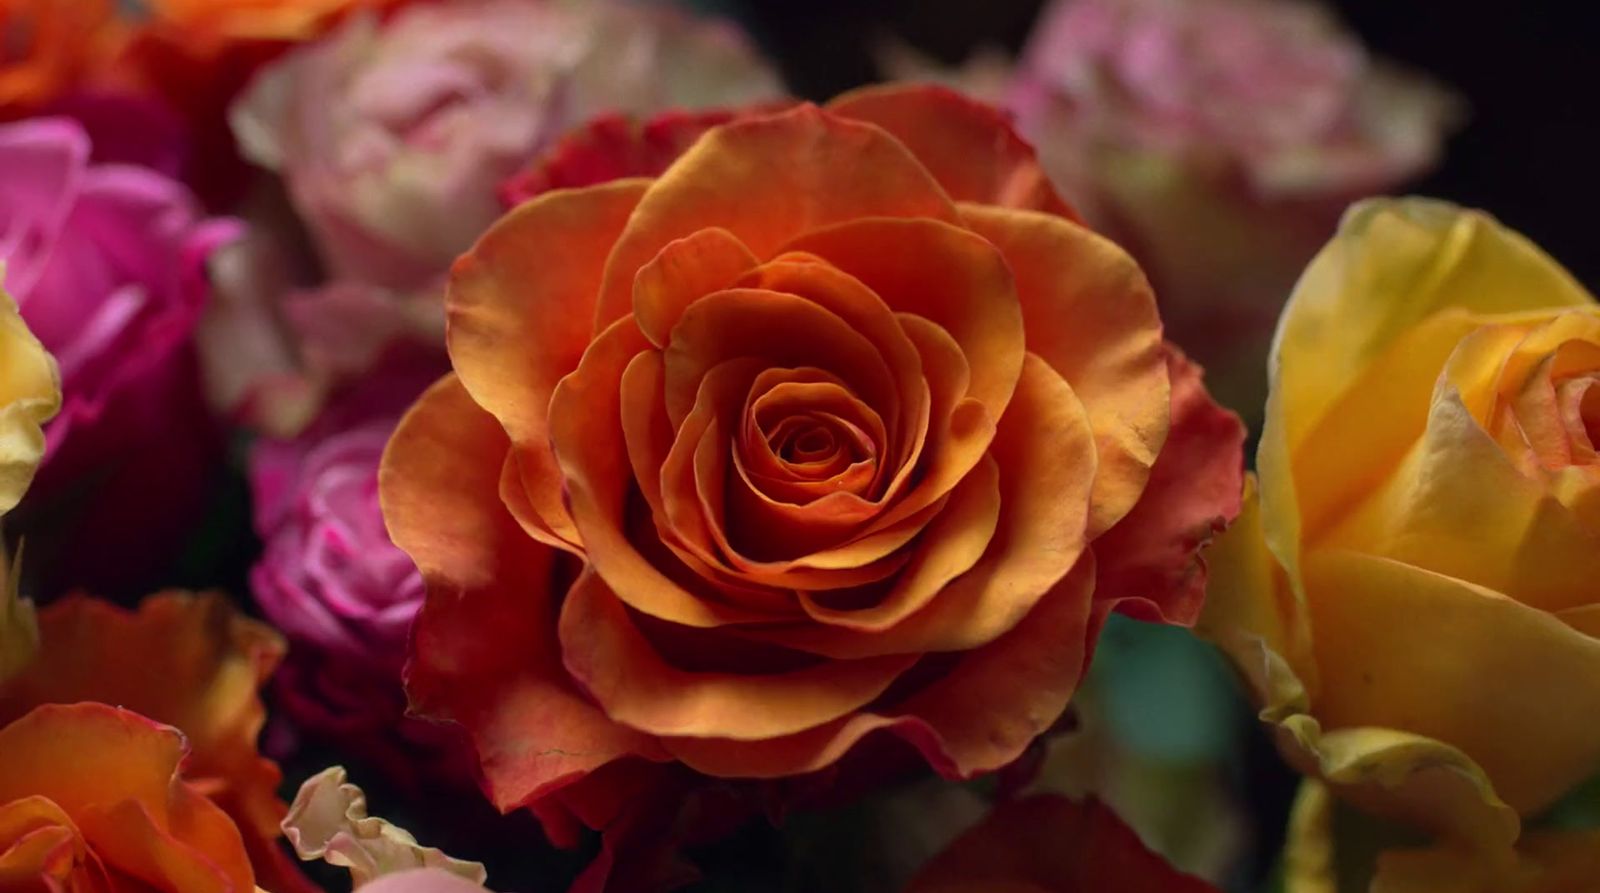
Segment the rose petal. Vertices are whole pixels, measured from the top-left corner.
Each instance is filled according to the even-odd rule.
[[[454,266],[447,301],[449,350],[455,370],[473,398],[500,421],[519,450],[527,502],[548,532],[540,538],[555,545],[576,544],[576,531],[560,498],[559,472],[548,446],[547,404],[558,380],[576,368],[589,339],[601,270],[613,244],[645,190],[646,180],[624,180],[582,190],[553,192],[516,208],[493,226]]]
[[[948,778],[966,778],[1016,760],[1030,742],[1056,721],[1076,688],[1084,668],[1094,573],[1093,557],[1087,554],[1077,567],[1016,626],[988,644],[961,655],[946,674],[905,701],[889,708],[866,711],[799,734],[759,741],[734,742],[712,738],[668,738],[661,742],[673,755],[692,768],[716,776],[779,777],[814,771],[833,764],[869,733],[884,730],[914,745],[937,771]]]
[[[502,200],[508,208],[554,189],[584,187],[628,177],[657,177],[708,129],[732,120],[737,113],[728,109],[688,110],[673,109],[642,123],[620,114],[598,116],[565,136],[538,158],[533,166],[506,181],[500,190]]]
[[[815,366],[838,376],[881,415],[896,416],[901,402],[901,378],[877,345],[842,317],[816,302],[794,294],[755,288],[732,288],[705,296],[691,305],[679,320],[665,351],[665,398],[668,415],[675,427],[680,426],[694,403],[703,378],[709,369],[727,360],[742,357],[758,358],[767,367]],[[741,398],[733,409],[743,406]]]
[[[852,661],[826,661],[792,672],[756,675],[682,671],[665,662],[633,624],[622,603],[596,574],[585,572],[573,586],[562,609],[560,629],[567,668],[618,722],[656,734],[754,741],[790,734],[829,722],[875,699],[917,658],[913,654]]]
[[[709,227],[725,228],[742,241],[759,258],[771,258],[784,243],[807,230],[865,216],[932,217],[953,222],[956,211],[935,180],[904,146],[877,127],[849,121],[806,104],[780,114],[743,118],[709,131],[656,181],[644,197],[608,261],[593,328],[597,333],[630,310],[634,275],[669,242]]]
[[[1152,893],[1219,893],[1214,886],[1177,870],[1143,844],[1138,835],[1103,804],[1093,800],[1077,803],[1058,795],[1042,794],[999,804],[989,815],[922,867],[907,889],[907,893],[992,893],[1003,890],[1044,893]]]
[[[383,819],[368,815],[366,796],[360,787],[348,782],[345,768],[333,765],[303,782],[283,823],[287,837],[302,860],[324,860],[330,865],[349,868],[352,887],[359,888],[380,877],[425,868],[481,886],[487,876],[483,865],[477,862],[455,859],[434,848],[421,846],[409,832]]]
[[[663,492],[663,469],[674,444],[674,433],[666,415],[663,399],[664,365],[661,353],[645,349],[634,356],[623,372],[620,406],[623,436],[635,482],[646,503],[662,547],[676,557],[683,569],[693,573],[735,603],[767,614],[796,614],[792,596],[764,590],[760,585],[738,581],[734,571],[712,551],[712,535],[702,513],[692,503],[679,508],[685,497],[675,493],[674,510],[669,513]],[[683,526],[673,529],[672,516],[680,513],[680,522]]]
[[[1169,384],[1154,293],[1136,263],[1118,246],[1080,225],[1044,214],[966,204],[960,207],[966,223],[1000,250],[1015,275],[1029,350],[1043,358],[1072,385],[1088,412],[1095,431],[1102,466],[1095,487],[1091,537],[1100,534],[1130,510],[1145,488],[1146,480],[1167,436]]]
[[[951,491],[951,496],[922,532],[923,544],[899,572],[888,591],[872,605],[856,609],[831,607],[825,593],[799,592],[799,601],[809,617],[819,622],[869,633],[888,629],[926,606],[941,594],[952,580],[972,569],[988,549],[1002,512],[998,467],[988,456]]]
[[[1365,368],[1420,322],[1448,306],[1473,314],[1506,313],[1592,304],[1594,299],[1560,266],[1530,242],[1481,212],[1466,212],[1443,202],[1415,198],[1367,200],[1351,207],[1332,242],[1309,264],[1284,310],[1272,354],[1272,387],[1257,465],[1271,549],[1294,579],[1298,574],[1301,522],[1291,465],[1293,456]]]
[[[437,868],[416,868],[384,875],[371,883],[362,887],[363,893],[479,893],[484,889],[481,883],[474,883],[455,874]]]
[[[1586,582],[1600,574],[1600,539],[1538,481],[1521,473],[1470,413],[1456,382],[1469,373],[1464,366],[1483,368],[1482,353],[1472,345],[1495,337],[1495,330],[1485,330],[1467,337],[1440,377],[1423,439],[1396,473],[1360,501],[1318,540],[1319,548],[1353,548],[1469,581],[1494,590],[1529,606],[1555,611],[1593,602],[1594,588]]]
[[[577,370],[561,381],[552,398],[550,412],[552,444],[562,468],[571,512],[583,539],[591,565],[620,599],[636,610],[675,623],[700,627],[767,620],[771,617],[759,611],[729,606],[696,596],[655,566],[629,538],[626,514],[634,480],[622,420],[621,377],[635,356],[652,348],[630,316],[613,324],[592,343]]]
[[[931,411],[923,380],[928,374],[917,346],[882,298],[857,279],[841,271],[821,259],[799,252],[788,252],[761,266],[742,281],[742,285],[796,295],[807,299],[837,315],[878,348],[894,376],[899,414],[888,405],[875,406],[885,424],[886,472],[897,477],[876,499],[893,499],[916,462],[925,439]]]
[[[1096,587],[1096,602],[1118,602],[1118,610],[1148,621],[1192,625],[1198,620],[1205,593],[1206,567],[1201,551],[1239,515],[1244,481],[1242,453],[1246,430],[1239,418],[1215,404],[1202,384],[1202,370],[1174,347],[1167,347],[1167,360],[1172,387],[1172,419],[1166,443],[1153,468],[1144,493],[1129,514],[1093,544],[1100,563],[1100,578]]]
[[[1525,815],[1537,812],[1600,765],[1600,729],[1587,719],[1600,709],[1600,685],[1585,683],[1600,678],[1600,643],[1547,614],[1482,587],[1388,559],[1354,553],[1320,551],[1307,559],[1306,581],[1320,680],[1315,702],[1317,715],[1329,729],[1360,725],[1397,729],[1448,742],[1484,768],[1504,801]],[[1527,760],[1526,741],[1540,740],[1539,760]]]
[[[994,419],[1000,417],[1016,386],[1026,348],[1023,316],[1012,271],[996,248],[973,233],[934,219],[867,218],[814,229],[790,241],[787,249],[818,255],[866,285],[895,311],[917,314],[944,328],[959,344],[968,361],[971,375],[967,396],[982,403]]]
[[[633,282],[633,313],[642,332],[658,347],[666,347],[673,329],[686,308],[701,297],[731,286],[738,277],[758,263],[757,259],[736,236],[724,229],[713,227],[698,231],[669,243],[648,263],[639,269]]]
[[[1340,796],[1371,812],[1477,846],[1503,846],[1516,838],[1519,827],[1518,815],[1499,798],[1483,770],[1457,748],[1421,735],[1389,729],[1365,727],[1327,731],[1312,713],[1311,695],[1322,688],[1312,649],[1309,612],[1291,589],[1285,572],[1267,549],[1254,479],[1247,476],[1242,514],[1207,553],[1211,576],[1200,630],[1237,664],[1282,752],[1294,767],[1339,789]]]
[[[395,430],[379,474],[384,514],[394,541],[415,560],[428,586],[428,597],[415,622],[405,685],[414,709],[422,715],[457,721],[471,734],[483,769],[485,790],[498,808],[510,811],[613,760],[632,755],[659,758],[653,742],[610,721],[575,689],[560,665],[555,626],[555,551],[526,537],[497,500],[499,472],[509,443],[497,420],[476,405],[455,376],[448,376],[424,394]],[[528,747],[529,730],[537,730],[543,745]]]
[[[39,611],[39,631],[44,647],[25,671],[0,688],[0,724],[40,704],[91,701],[116,704],[183,731],[192,750],[184,767],[187,778],[204,783],[211,798],[232,816],[262,880],[271,879],[281,887],[299,889],[306,883],[278,847],[279,824],[286,807],[276,796],[282,772],[257,752],[256,741],[266,716],[258,691],[283,658],[285,642],[272,628],[239,615],[222,595],[193,596],[167,591],[147,598],[135,612],[81,596],[69,596]]]
[[[71,816],[105,861],[145,883],[161,889],[201,891],[253,890],[254,876],[234,824],[215,804],[178,779],[185,746],[180,733],[132,712],[97,703],[43,705],[0,729],[0,804],[40,794]]]
[[[732,439],[727,427],[740,406],[736,395],[746,392],[763,363],[746,358],[725,362],[707,373],[694,406],[659,469],[665,533],[702,561],[756,585],[795,588],[836,588],[880,580],[897,570],[903,560],[890,560],[820,571],[812,569],[808,554],[816,543],[836,540],[876,511],[875,506],[847,492],[837,492],[805,505],[784,504],[762,497],[736,477],[730,482],[726,465]],[[749,555],[749,547],[789,541],[799,557],[763,559]]]
[[[1077,221],[1079,216],[1056,192],[1031,146],[1018,135],[1008,118],[995,107],[968,98],[947,88],[926,84],[886,84],[860,88],[841,95],[828,103],[827,110],[845,117],[878,125],[896,137],[924,164],[953,199],[1011,208],[1035,209]]]

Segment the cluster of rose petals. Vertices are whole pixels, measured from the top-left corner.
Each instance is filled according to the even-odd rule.
[[[379,479],[389,531],[420,567],[429,592],[414,632],[406,685],[416,711],[462,724],[475,740],[487,792],[501,808],[538,804],[610,763],[677,761],[708,775],[751,778],[795,775],[829,766],[874,731],[903,738],[942,774],[960,778],[1004,766],[1059,717],[1077,684],[1103,616],[1118,605],[1150,618],[1192,623],[1205,574],[1194,553],[1238,510],[1242,429],[1206,397],[1197,369],[1163,343],[1153,297],[1137,267],[1119,248],[1079,224],[1000,113],[944,90],[912,87],[871,90],[777,114],[754,113],[708,131],[661,175],[550,192],[513,210],[457,263],[447,303],[453,372],[420,398],[392,438]]]
[[[65,399],[60,415],[47,427],[48,451],[34,491],[35,500],[73,502],[75,548],[107,549],[118,561],[73,562],[83,574],[136,576],[140,567],[159,556],[162,544],[192,521],[206,495],[206,466],[217,441],[202,404],[191,340],[206,293],[198,269],[208,251],[233,232],[227,223],[206,221],[182,185],[148,169],[122,164],[91,164],[89,139],[79,125],[64,118],[31,119],[0,127],[0,191],[4,196],[7,225],[0,243],[7,288],[15,297],[25,320],[59,364]]]
[[[118,712],[125,731],[85,741],[110,745],[112,753],[64,750],[58,755],[65,777],[104,779],[92,792],[112,805],[131,794],[108,782],[124,770],[150,772],[155,753],[169,754],[174,764],[182,749],[184,787],[209,800],[228,823],[233,843],[248,860],[244,868],[275,893],[299,893],[312,889],[277,843],[286,806],[276,795],[282,773],[256,751],[256,740],[266,716],[258,691],[283,656],[284,642],[269,627],[239,615],[221,595],[197,596],[173,592],[153,595],[131,612],[102,601],[74,596],[49,604],[38,613],[39,649],[33,660],[0,685],[0,724],[14,721],[19,726],[51,709],[48,705],[87,702],[109,714],[111,704],[138,714]],[[129,835],[123,847],[149,833],[131,825],[116,833]],[[61,745],[73,743],[75,732],[60,731]],[[12,751],[5,749],[6,759],[0,773],[12,765]],[[173,766],[163,763],[163,787]]]
[[[250,468],[256,531],[265,543],[264,555],[251,572],[252,591],[265,616],[291,639],[372,668],[397,680],[411,621],[423,600],[422,582],[409,558],[389,541],[378,504],[377,477],[379,461],[393,426],[393,419],[380,419],[326,436],[284,441],[264,440],[252,450]]]
[[[1421,170],[1438,154],[1443,122],[1453,115],[1452,102],[1430,85],[1376,66],[1323,7],[1296,0],[1057,0],[1044,14],[1027,49],[1012,97],[1026,133],[1039,134],[1055,125],[1077,131],[1094,142],[1152,150],[1163,154],[1212,156],[1241,165],[1248,179],[1266,194],[1341,192],[1384,186]]]
[[[534,154],[580,120],[603,111],[646,111],[673,105],[738,101],[778,93],[776,81],[734,33],[667,13],[606,2],[580,5],[536,0],[472,0],[462,3],[416,5],[384,21],[359,15],[325,40],[292,53],[263,71],[231,114],[246,157],[282,174],[334,277],[403,289],[429,286],[501,211],[495,188]]]
[[[1428,829],[1448,842],[1507,848],[1517,840],[1521,816],[1537,816],[1600,767],[1600,606],[1600,401],[1600,302],[1546,253],[1487,215],[1430,199],[1373,199],[1353,206],[1336,235],[1306,270],[1285,309],[1273,347],[1271,390],[1257,463],[1260,485],[1239,524],[1213,551],[1217,574],[1206,626],[1243,670],[1289,761],[1363,808]]]
[[[249,469],[256,528],[265,548],[250,577],[255,602],[292,644],[287,661],[274,678],[273,688],[285,751],[304,738],[336,743],[408,790],[425,781],[460,788],[472,773],[461,765],[460,745],[452,731],[406,717],[401,675],[411,623],[423,602],[423,583],[413,562],[388,539],[378,501],[377,478],[380,457],[396,421],[395,396],[401,405],[421,389],[414,376],[386,368],[387,387],[353,392],[327,410],[313,427],[295,439],[261,438],[251,450]]]
[[[248,893],[258,887],[234,822],[179,771],[187,754],[181,732],[131,712],[99,703],[42,706],[0,728],[0,862],[0,874],[8,888],[113,893],[156,890],[178,893]]]

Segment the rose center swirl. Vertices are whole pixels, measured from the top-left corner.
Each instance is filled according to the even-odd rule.
[[[754,488],[769,499],[803,506],[830,493],[843,492],[870,498],[879,481],[880,457],[884,453],[885,427],[881,417],[837,377],[820,369],[770,369],[753,383],[745,405],[740,437],[734,445],[734,459]]]

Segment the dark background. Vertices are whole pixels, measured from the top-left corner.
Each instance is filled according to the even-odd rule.
[[[1600,203],[1600,7],[1588,0],[1345,0],[1331,4],[1374,53],[1432,74],[1467,99],[1471,117],[1448,147],[1444,164],[1409,190],[1488,210],[1544,247],[1593,289],[1600,285],[1600,257],[1592,215]],[[891,35],[947,62],[958,62],[983,45],[1019,48],[1042,4],[1041,0],[704,0],[696,5],[738,18],[780,63],[794,90],[809,98],[822,100],[844,89],[877,79],[871,51],[876,41]]]

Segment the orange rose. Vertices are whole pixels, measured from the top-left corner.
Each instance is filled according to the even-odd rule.
[[[1094,799],[1079,803],[1057,795],[1039,795],[998,805],[991,814],[924,866],[909,886],[906,893],[1168,893],[1219,893],[1211,884],[1177,870],[1146,848],[1135,832],[1107,807]]]
[[[873,731],[908,741],[943,775],[962,778],[1007,764],[1058,718],[1076,687],[1103,617],[1119,603],[1148,618],[1193,622],[1203,577],[1194,552],[1238,510],[1242,429],[1206,397],[1196,368],[1163,343],[1151,291],[1127,254],[1075,221],[1022,142],[996,111],[934,87],[858,91],[821,108],[744,116],[707,132],[657,179],[633,178],[544,194],[511,211],[457,264],[447,299],[453,373],[424,394],[393,436],[379,480],[391,535],[418,562],[430,590],[416,627],[407,684],[416,711],[463,724],[476,741],[489,794],[501,808],[531,805],[614,760],[678,761],[709,775],[757,779],[826,768]]]
[[[326,29],[337,17],[358,9],[373,9],[394,5],[399,0],[145,0],[159,26],[184,33],[203,47],[243,40],[267,40],[296,41],[316,36]]]
[[[275,893],[312,889],[277,842],[287,806],[276,796],[281,774],[276,765],[256,752],[256,740],[266,715],[257,690],[283,657],[284,641],[269,627],[236,614],[223,597],[164,593],[148,598],[136,613],[93,599],[72,596],[38,611],[40,650],[24,671],[0,685],[0,723],[8,722],[43,704],[94,701],[118,705],[179,729],[187,740],[186,779],[233,818],[261,881]]]
[[[24,111],[38,108],[101,69],[122,44],[123,33],[115,18],[115,0],[0,0],[0,28],[7,37],[5,62],[0,65],[0,110]]]
[[[232,820],[178,772],[187,748],[179,731],[128,711],[97,703],[41,706],[0,729],[0,888],[22,890],[191,893],[248,893],[255,888],[251,866]]]

